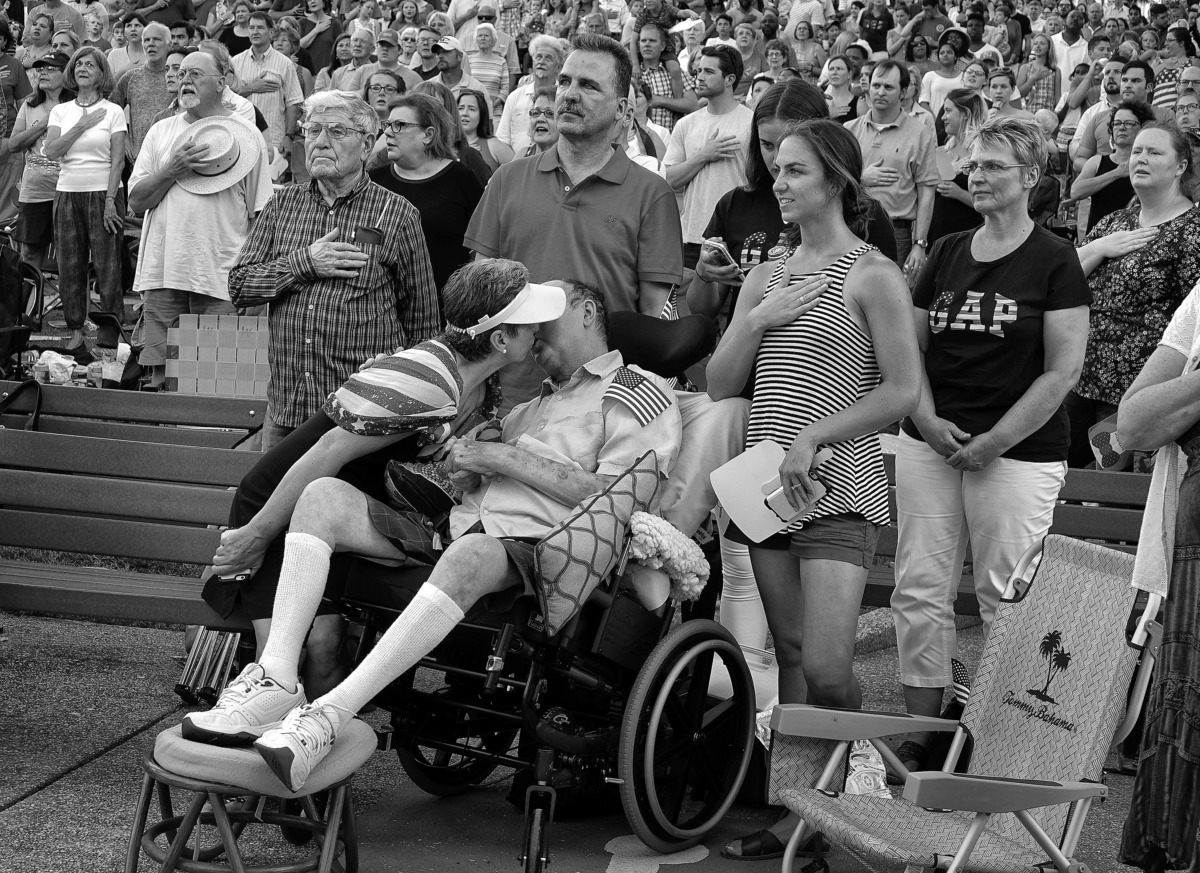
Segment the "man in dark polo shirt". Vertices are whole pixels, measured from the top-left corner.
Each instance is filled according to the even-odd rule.
[[[616,41],[602,35],[584,34],[579,36],[560,73],[555,108],[560,141],[543,155],[502,165],[492,178],[472,218],[464,242],[480,256],[509,258],[527,265],[533,282],[578,278],[602,290],[610,311],[637,311],[660,316],[682,274],[682,239],[676,196],[664,179],[632,162],[623,150],[611,148],[614,127],[628,113],[631,64],[627,51]],[[501,370],[505,410],[537,395],[543,376],[533,363]]]

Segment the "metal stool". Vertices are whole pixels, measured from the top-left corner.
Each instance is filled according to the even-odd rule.
[[[352,774],[368,759],[377,746],[374,730],[356,718],[342,729],[329,755],[317,766],[300,792],[289,792],[253,748],[229,748],[185,741],[178,726],[161,733],[156,740],[154,752],[141,760],[145,773],[128,847],[125,873],[137,873],[142,851],[165,871],[193,873],[295,873],[343,871],[353,873],[358,869],[357,842],[351,792]],[[318,850],[296,863],[247,867],[236,842],[245,828],[254,824],[298,828],[312,832]],[[306,815],[292,815],[264,808],[269,798],[300,800]],[[190,794],[183,815],[176,814],[170,791],[174,788]],[[197,825],[214,825],[219,842],[202,846]],[[312,795],[328,789],[330,795],[324,817],[319,813]],[[148,826],[149,810],[156,790],[161,821]]]

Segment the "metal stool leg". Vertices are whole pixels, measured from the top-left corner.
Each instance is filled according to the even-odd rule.
[[[356,823],[353,802],[352,784],[347,783],[345,787],[345,801],[342,825],[342,835],[345,848],[345,867],[346,873],[357,873],[359,864]]]

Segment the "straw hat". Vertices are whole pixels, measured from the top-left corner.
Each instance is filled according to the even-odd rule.
[[[186,135],[191,142],[209,147],[201,169],[188,172],[177,180],[181,188],[195,194],[213,194],[229,188],[246,177],[261,159],[263,140],[259,133],[237,118],[230,116],[212,116],[198,121],[190,127]]]

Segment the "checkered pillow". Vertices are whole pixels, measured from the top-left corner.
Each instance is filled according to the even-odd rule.
[[[547,534],[535,547],[535,568],[538,584],[536,592],[548,635],[556,634],[584,604],[589,596],[612,571],[620,557],[632,513],[649,509],[659,488],[659,468],[656,454],[652,450],[644,455],[600,493],[587,498],[562,522]]]

